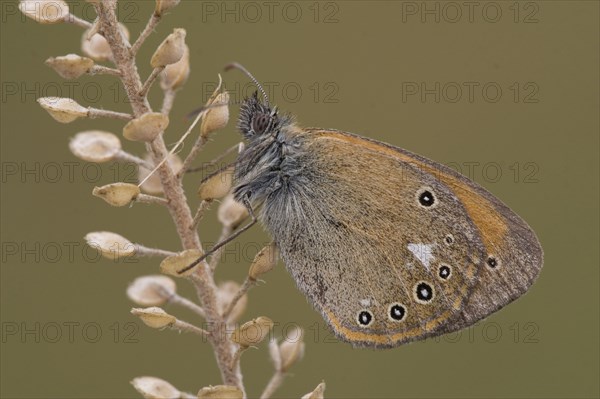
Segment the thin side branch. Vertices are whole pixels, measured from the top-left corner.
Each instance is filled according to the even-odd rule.
[[[94,118],[104,117],[108,118],[126,120],[130,120],[134,117],[130,114],[113,111],[100,109],[96,108],[88,107],[88,117],[93,119]]]
[[[183,163],[183,165],[177,175],[179,179],[182,179],[185,174],[193,162],[204,146],[209,139],[201,134],[197,139],[189,153]]]
[[[144,42],[150,35],[161,20],[161,16],[153,13],[147,24],[144,29],[140,34],[140,35],[136,40],[130,50],[131,56],[135,56]]]
[[[250,289],[256,284],[256,280],[251,280],[248,276],[227,307],[222,316],[224,320],[227,320],[238,302],[248,291]]]
[[[95,65],[87,72],[91,75],[95,75],[104,74],[108,75],[121,76],[121,72],[117,69],[104,66],[100,65]]]
[[[198,224],[203,217],[205,212],[208,208],[212,202],[212,201],[207,200],[203,200],[200,204],[193,219],[193,221],[192,228],[196,228]]]
[[[221,259],[221,256],[224,250],[224,247],[221,247],[214,252],[211,257],[209,263],[210,269],[213,273]],[[234,229],[229,225],[224,225],[219,239],[217,242],[221,242],[231,235]]]
[[[142,245],[138,244],[134,244],[135,246],[135,251],[136,255],[141,256],[148,256],[167,257],[177,255],[177,253],[170,251],[163,250],[159,249],[146,247]]]
[[[285,374],[280,371],[276,371],[265,388],[263,392],[260,397],[260,399],[268,399],[272,397],[275,392],[282,384],[284,380]]]
[[[165,67],[163,65],[162,67],[158,67],[154,68],[151,74],[147,79],[139,93],[140,97],[146,97],[152,85],[161,72],[163,71]]]
[[[204,309],[192,301],[186,298],[182,297],[177,294],[172,294],[169,298],[169,302],[181,306],[190,310],[202,317],[205,317]]]
[[[139,166],[150,170],[154,167],[150,163],[134,155],[123,150],[120,150],[115,157],[115,160],[128,163],[126,162],[134,163]]]
[[[157,204],[165,206],[169,205],[168,204],[168,200],[164,198],[151,195],[149,195],[141,193],[140,195],[139,193],[135,199],[135,202],[150,204]]]
[[[89,29],[92,27],[92,23],[91,23],[76,16],[70,13],[64,18],[64,22],[79,26],[85,29]]]
[[[164,91],[163,105],[162,103],[161,113],[168,116],[169,115],[174,104],[174,102],[176,95],[176,91],[171,89],[168,89]]]
[[[207,331],[199,327],[193,325],[184,321],[177,319],[173,325],[171,325],[171,328],[182,332],[190,332],[200,336],[204,338],[210,338],[210,333]]]

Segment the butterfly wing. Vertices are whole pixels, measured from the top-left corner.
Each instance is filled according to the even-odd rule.
[[[536,278],[542,263],[541,248],[533,232],[518,216],[481,187],[448,168],[398,148],[350,134],[331,130],[308,129],[301,140],[295,161],[302,166],[302,172],[290,179],[290,184],[266,201],[263,211],[263,222],[277,240],[283,260],[299,286],[340,338],[360,346],[389,347],[462,328],[492,313],[523,294]]]

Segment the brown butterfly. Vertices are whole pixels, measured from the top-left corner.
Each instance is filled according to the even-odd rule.
[[[300,289],[341,339],[358,346],[383,348],[454,331],[468,326],[498,310],[525,293],[539,274],[543,261],[543,252],[535,234],[525,222],[498,199],[474,182],[445,166],[391,145],[337,130],[299,127],[290,115],[282,115],[270,105],[266,94],[254,77],[239,64],[231,64],[247,74],[262,92],[262,100],[256,94],[242,102],[238,127],[246,140],[246,147],[240,154],[235,166],[235,199],[246,205],[253,219],[251,223],[223,242],[216,245],[214,250],[237,236],[259,219],[277,243],[282,259]],[[189,269],[200,262],[204,256],[185,269]]]

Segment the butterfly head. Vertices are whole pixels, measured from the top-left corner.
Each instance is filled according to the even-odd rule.
[[[278,115],[277,107],[270,108],[268,102],[260,100],[256,91],[251,97],[245,99],[241,106],[238,127],[243,135],[248,139],[268,135],[278,130],[280,126],[280,119]]]

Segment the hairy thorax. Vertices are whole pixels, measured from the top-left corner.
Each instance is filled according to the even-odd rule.
[[[294,125],[284,125],[279,129],[265,137],[264,135],[249,139],[246,148],[240,153],[236,163],[234,196],[237,201],[242,202],[248,200],[254,209],[268,200],[283,196],[296,186],[301,183],[301,172],[305,163],[310,161],[306,160],[307,154],[304,147],[304,133]]]

